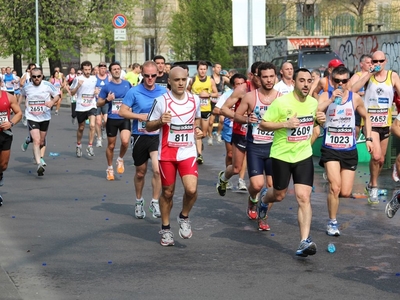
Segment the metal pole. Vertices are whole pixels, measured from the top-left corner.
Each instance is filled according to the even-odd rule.
[[[35,0],[35,8],[36,14],[35,18],[36,24],[36,63],[39,67],[40,66],[40,62],[39,51],[40,47],[39,46],[39,13],[38,0]]]
[[[253,61],[253,35],[252,16],[252,0],[248,0],[248,67],[250,67],[252,65]]]

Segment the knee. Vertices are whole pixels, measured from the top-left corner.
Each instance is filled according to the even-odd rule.
[[[275,201],[279,202],[283,200],[285,198],[286,194],[286,192],[284,191],[279,191],[274,189],[274,197]]]
[[[107,148],[112,151],[113,151],[115,147],[115,143],[109,143]]]
[[[0,166],[0,171],[3,172],[8,168],[8,162],[3,162]]]
[[[302,203],[303,205],[308,204],[310,204],[310,193],[305,192],[301,192],[296,195],[297,200],[300,206]]]
[[[185,193],[187,198],[193,198],[197,196],[197,189],[194,185],[194,187],[186,187],[185,189]]]
[[[83,132],[85,127],[85,122],[79,124],[78,131]]]
[[[166,201],[172,201],[174,193],[174,190],[169,188],[164,188],[166,189],[163,189],[162,193]]]
[[[94,124],[90,124],[89,127],[90,130],[95,130],[95,125]]]
[[[129,145],[129,140],[121,140],[121,146],[124,147],[128,147]]]
[[[346,198],[350,198],[352,196],[352,192],[350,191],[340,191],[340,196]]]
[[[330,188],[331,195],[332,193],[334,196],[338,196],[340,192],[341,188],[340,186],[336,185],[331,185]]]
[[[135,175],[137,179],[142,180],[144,179],[146,172],[141,170],[137,170]]]
[[[227,151],[227,154],[226,154],[229,159],[230,157],[230,160],[233,156],[232,151]]]

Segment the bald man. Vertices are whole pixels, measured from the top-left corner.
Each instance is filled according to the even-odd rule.
[[[291,92],[294,90],[294,86],[293,75],[294,71],[292,63],[288,62],[286,62],[282,64],[280,72],[281,76],[281,80],[276,84],[275,83],[274,89],[281,93],[282,94],[286,94]]]
[[[186,91],[186,83],[188,79],[188,72],[182,68],[177,66],[171,69],[168,80],[170,87],[170,91],[155,99],[153,106],[149,114],[146,124],[146,130],[151,131],[160,130],[159,135],[158,159],[161,177],[162,191],[159,201],[161,213],[162,226],[160,231],[161,237],[161,246],[174,246],[174,236],[171,230],[170,221],[170,214],[173,204],[173,199],[175,188],[176,174],[178,170],[184,188],[183,203],[183,207],[177,219],[179,226],[179,234],[181,238],[186,239],[191,238],[192,234],[191,226],[189,220],[189,214],[197,198],[198,168],[196,161],[197,157],[196,140],[203,137],[203,133],[200,128],[201,115],[200,110],[200,100],[197,95],[194,95]]]
[[[371,136],[366,136],[366,140],[372,141],[374,150],[371,154],[370,166],[370,180],[366,187],[366,191],[369,197],[368,199],[369,203],[374,204],[379,203],[378,194],[378,178],[382,169],[388,144],[388,140],[390,133],[390,129],[392,122],[392,107],[394,95],[394,91],[400,92],[400,79],[398,74],[389,70],[385,70],[386,62],[385,54],[381,51],[376,51],[372,56],[372,63],[371,72],[364,73],[356,83],[354,83],[351,89],[354,92],[358,92],[362,87],[366,86],[364,98],[364,103],[370,118],[372,127],[372,131]]]

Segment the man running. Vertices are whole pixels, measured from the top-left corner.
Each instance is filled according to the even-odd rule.
[[[3,172],[7,169],[10,157],[10,152],[13,136],[11,129],[14,125],[20,121],[22,117],[22,113],[19,105],[17,101],[16,97],[10,94],[5,91],[0,91],[0,187],[4,185]],[[0,206],[4,205],[3,204],[3,198],[0,194]],[[11,119],[11,109],[13,113],[13,115]]]
[[[83,75],[75,78],[71,86],[71,96],[76,95],[76,114],[78,123],[77,136],[76,155],[78,158],[82,157],[82,148],[81,143],[85,126],[85,121],[89,118],[89,142],[86,151],[89,156],[94,156],[93,145],[95,130],[95,118],[97,110],[96,103],[96,98],[97,94],[96,87],[97,80],[95,76],[91,75],[92,69],[92,63],[89,61],[85,61],[81,63],[81,70],[83,71]]]
[[[160,244],[163,246],[173,246],[174,242],[173,235],[170,224],[170,215],[173,204],[173,199],[175,188],[176,175],[178,170],[184,187],[183,204],[182,209],[177,219],[179,226],[179,234],[181,238],[186,239],[191,238],[192,234],[189,218],[189,214],[197,198],[198,167],[196,163],[197,154],[195,140],[202,137],[203,133],[200,129],[200,100],[195,96],[186,91],[187,71],[178,66],[171,69],[168,82],[171,87],[171,92],[168,92],[157,98],[149,115],[149,120],[146,125],[146,129],[151,132],[160,129],[158,157],[162,184],[162,193],[160,197],[160,204],[162,223],[160,234],[162,235]]]
[[[281,75],[281,79],[276,85],[275,83],[274,89],[281,93],[282,94],[286,94],[292,92],[294,88],[293,79],[293,66],[291,62],[284,62],[281,67],[280,73]]]
[[[156,55],[153,59],[153,60],[157,66],[157,73],[156,84],[157,84],[165,88],[167,87],[168,81],[168,73],[165,72],[165,59],[164,57],[160,55]]]
[[[374,151],[371,153],[370,168],[370,180],[366,187],[366,191],[368,195],[368,201],[373,204],[379,203],[378,194],[378,178],[384,163],[390,132],[390,128],[392,121],[392,107],[395,89],[400,95],[400,79],[398,74],[389,70],[385,70],[386,62],[385,52],[377,51],[372,56],[373,67],[372,65],[372,72],[366,73],[352,86],[351,90],[356,93],[367,84],[364,97],[364,103],[370,117],[372,129],[372,135],[368,138],[372,139]],[[375,71],[375,67],[380,69]]]
[[[117,173],[120,174],[124,173],[124,162],[123,158],[128,148],[131,128],[130,120],[119,116],[119,112],[123,99],[131,87],[131,84],[126,80],[121,79],[121,67],[118,62],[114,62],[109,65],[109,70],[111,74],[111,81],[101,89],[97,103],[97,107],[102,107],[103,105],[107,107],[108,115],[106,126],[106,130],[108,141],[108,145],[106,151],[106,155],[108,166],[106,173],[106,177],[109,181],[114,180],[113,158],[113,154],[116,142],[118,131],[120,132],[120,137],[121,141],[119,157],[117,159]]]
[[[295,255],[305,257],[316,253],[316,246],[309,235],[310,231],[312,215],[311,202],[311,193],[313,184],[314,172],[314,167],[312,157],[311,138],[315,119],[317,113],[317,120],[320,124],[325,122],[325,114],[321,112],[316,113],[318,104],[317,100],[308,95],[312,84],[311,72],[307,69],[302,68],[294,71],[294,91],[283,96],[273,101],[266,112],[259,126],[260,130],[275,131],[274,138],[271,149],[272,166],[273,188],[267,190],[265,189],[260,193],[258,205],[259,215],[266,215],[269,203],[280,202],[285,198],[291,177],[293,177],[295,196],[299,206],[298,213],[298,222],[300,230],[300,243]]]
[[[224,196],[226,193],[226,187],[231,177],[240,173],[242,169],[246,169],[245,161],[247,139],[246,141],[247,124],[241,124],[233,121],[232,138],[232,165],[227,166],[225,170],[220,171],[216,187],[220,196]],[[239,89],[235,89],[231,96],[227,100],[221,109],[221,113],[226,117],[234,120],[235,112],[240,105],[242,99],[246,94],[246,93],[254,90],[260,87],[260,79],[258,75],[258,66],[263,62],[260,61],[253,63],[248,74],[249,81],[247,81],[247,90]],[[257,219],[257,213],[249,209],[248,208],[247,214],[250,219]],[[238,185],[245,185],[244,181]],[[234,111],[230,110],[234,106]],[[249,207],[250,209],[250,202]]]
[[[197,65],[197,73],[188,86],[187,90],[192,93],[199,96],[201,105],[201,126],[202,132],[206,134],[208,132],[209,124],[209,120],[212,110],[210,97],[218,97],[218,93],[217,88],[214,81],[211,77],[207,75],[208,66],[207,62],[203,61],[199,61]],[[202,154],[202,150],[203,146],[201,138],[196,141],[197,147],[197,153],[198,151],[197,162],[203,165],[204,161]]]
[[[392,199],[387,204],[385,210],[386,216],[389,218],[393,218],[396,213],[400,207],[400,190],[397,190],[393,195]],[[391,130],[391,131],[396,137],[400,138],[400,114],[398,114],[392,125]],[[394,170],[393,172],[394,174],[393,178],[397,183],[399,179],[398,176],[400,169],[400,154],[398,154],[394,166]]]
[[[355,174],[358,162],[358,158],[356,138],[356,119],[355,112],[356,110],[364,121],[364,130],[367,138],[366,145],[369,152],[371,153],[373,149],[373,145],[369,137],[371,137],[371,122],[368,116],[362,99],[357,93],[349,92],[347,86],[349,81],[350,71],[345,67],[341,66],[333,69],[331,76],[334,91],[321,93],[319,100],[318,111],[326,113],[326,121],[324,125],[324,132],[321,152],[320,165],[325,168],[329,184],[329,188],[327,200],[329,219],[327,226],[326,233],[331,236],[340,236],[339,226],[337,220],[337,215],[339,204],[339,195],[343,197],[351,197]],[[336,104],[335,99],[340,99]]]
[[[159,218],[161,215],[158,201],[161,191],[161,184],[158,160],[159,131],[150,132],[146,130],[146,123],[148,115],[155,99],[166,92],[165,88],[155,83],[157,75],[157,64],[152,61],[148,61],[143,64],[142,68],[143,82],[129,90],[123,100],[119,113],[122,118],[133,119],[132,126],[132,155],[135,167],[134,183],[136,196],[135,213],[135,217],[139,219],[145,218],[146,214],[144,208],[143,189],[145,182],[145,177],[147,170],[148,160],[151,159],[153,175],[152,180],[152,198],[149,208],[154,218]]]
[[[37,164],[37,172],[38,176],[44,176],[45,164],[41,155],[41,148],[45,146],[47,133],[51,117],[51,107],[55,105],[60,98],[60,96],[56,88],[49,82],[43,80],[42,70],[38,68],[31,69],[31,81],[25,84],[21,92],[22,96],[25,97],[26,108],[25,111],[25,115],[27,119],[28,127],[33,144],[33,152],[36,164]]]
[[[257,195],[264,186],[264,174],[266,177],[266,184],[268,188],[272,187],[272,171],[270,155],[270,151],[273,139],[274,132],[261,130],[258,125],[268,108],[275,99],[281,96],[281,93],[274,89],[276,77],[276,69],[274,65],[270,63],[262,63],[258,68],[257,72],[260,79],[261,87],[252,92],[246,94],[243,98],[235,114],[235,122],[242,124],[248,124],[246,149],[247,153],[247,166],[250,182],[249,189],[248,209],[253,214],[257,214]],[[270,230],[267,220],[267,215],[258,215],[258,230],[263,231]]]
[[[101,106],[97,105],[97,108],[95,120],[95,134],[97,135],[96,142],[96,147],[102,147],[102,139],[106,139],[106,133],[105,128],[107,120],[108,112],[108,106]],[[96,84],[97,93],[99,94],[104,87],[109,83],[109,76],[107,72],[107,66],[105,62],[101,62],[98,66],[98,74],[96,74],[97,83]]]

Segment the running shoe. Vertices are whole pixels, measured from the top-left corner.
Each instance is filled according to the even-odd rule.
[[[213,145],[213,138],[212,137],[208,137],[208,145],[211,146]]]
[[[3,204],[3,199],[1,195],[0,196],[0,206],[4,205]]]
[[[139,219],[144,219],[146,215],[144,208],[144,200],[139,200],[141,201],[136,201],[135,210],[135,217]]]
[[[55,115],[58,115],[59,114],[57,110],[55,111]]]
[[[227,188],[228,181],[226,181],[222,180],[222,176],[224,173],[224,171],[220,171],[218,177],[218,179],[217,183],[216,188],[220,196],[225,196]]]
[[[398,175],[396,164],[394,164],[393,167],[392,177],[395,182],[399,182],[400,180],[399,176]]]
[[[267,216],[268,207],[268,204],[263,203],[262,199],[266,193],[267,192],[267,188],[263,188],[260,192],[258,196],[257,208],[258,220],[258,227],[260,231],[266,231],[271,229],[267,223],[268,214]]]
[[[241,191],[247,191],[247,189],[245,181],[243,179],[239,178],[238,185],[237,184],[237,189]]]
[[[221,134],[217,134],[217,143],[222,143],[222,141]]]
[[[204,162],[203,158],[201,154],[200,153],[197,157],[197,163],[199,164],[203,164]]]
[[[248,202],[247,215],[250,220],[256,220],[258,215],[257,212],[257,200],[252,200],[250,196],[248,198]]]
[[[21,146],[21,149],[24,153],[26,151],[29,145],[30,144],[26,143],[26,141],[24,141]]]
[[[192,232],[190,222],[188,218],[186,219],[181,219],[178,215],[177,220],[180,227],[179,229],[179,233],[180,237],[184,239],[188,239],[192,237]]]
[[[40,157],[40,162],[43,166],[47,166],[47,164],[42,157],[41,159]]]
[[[81,147],[76,147],[76,155],[78,158],[82,157],[82,151]]]
[[[174,246],[174,236],[171,230],[167,229],[165,230],[160,230],[159,233],[160,234],[162,235],[160,243],[163,246]]]
[[[226,190],[232,190],[233,189],[233,185],[229,180],[226,187]]]
[[[117,159],[117,173],[122,174],[124,173],[124,160],[122,159]]]
[[[332,236],[340,236],[340,232],[338,228],[338,224],[336,223],[328,222],[326,232],[327,235]]]
[[[379,203],[378,194],[378,188],[376,187],[371,187],[368,183],[365,189],[367,193],[368,197],[368,203],[373,204],[377,204]]]
[[[388,218],[393,218],[397,211],[400,207],[399,199],[398,198],[400,195],[400,190],[399,190],[395,192],[390,202],[387,203],[385,210],[385,212]]]
[[[96,147],[102,147],[102,139],[101,138],[97,138],[96,143]]]
[[[325,181],[328,181],[327,174],[326,172],[323,172],[322,176]]]
[[[38,165],[37,172],[38,176],[43,176],[44,174],[45,169],[41,163]]]
[[[114,179],[114,173],[113,169],[107,168],[106,173],[106,179],[109,181],[113,181]]]
[[[92,148],[92,146],[88,146],[86,150],[88,155],[90,156],[94,156],[93,146]]]
[[[315,243],[313,241],[312,243],[311,237],[309,237],[305,240],[302,240],[300,243],[298,248],[296,252],[296,256],[307,257],[308,255],[312,255],[316,254],[317,248]]]
[[[152,212],[153,219],[154,218],[160,218],[161,216],[160,208],[159,206],[159,202],[155,200],[151,200],[149,207],[150,212]]]

